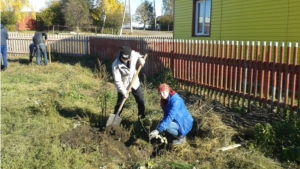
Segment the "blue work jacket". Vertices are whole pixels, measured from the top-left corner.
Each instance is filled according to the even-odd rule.
[[[174,122],[178,124],[179,126],[179,136],[184,136],[188,134],[192,128],[193,124],[193,119],[189,112],[188,111],[182,98],[181,98],[177,93],[172,96],[169,96],[168,101],[163,111],[164,111],[164,116],[157,128],[158,132],[162,132],[167,129],[167,128],[171,122]]]

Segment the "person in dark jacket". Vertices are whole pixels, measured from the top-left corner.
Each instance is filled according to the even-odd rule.
[[[8,34],[6,28],[1,24],[0,23],[1,27],[1,56],[2,56],[0,60],[1,66],[1,70],[6,70],[8,65],[7,58],[7,46]],[[2,65],[2,61],[3,59],[3,63]]]
[[[39,32],[37,31],[33,37],[33,41],[37,51],[36,54],[36,61],[38,66],[42,65],[41,64],[40,62],[41,54],[41,52],[44,57],[44,65],[46,66],[48,65],[47,52],[45,43],[47,42],[47,34],[43,32]]]
[[[165,84],[161,84],[158,88],[158,94],[161,96],[160,105],[164,113],[163,117],[158,126],[158,127],[149,134],[150,139],[155,138],[159,133],[163,133],[168,134],[173,136],[178,139],[173,140],[173,144],[176,145],[186,142],[186,136],[191,130],[193,126],[193,119],[186,107],[183,99],[168,85],[164,83]]]
[[[32,63],[33,58],[36,54],[37,51],[34,44],[35,43],[31,43],[29,46],[30,53],[29,58],[29,63]]]

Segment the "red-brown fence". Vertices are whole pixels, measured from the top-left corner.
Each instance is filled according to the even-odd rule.
[[[143,54],[148,54],[147,62],[142,71],[147,76],[160,73],[166,68],[172,69],[175,78],[181,82],[185,88],[192,92],[208,96],[219,101],[223,104],[230,107],[234,103],[240,106],[244,106],[249,107],[250,102],[258,102],[263,106],[269,105],[273,111],[275,108],[278,112],[281,108],[297,111],[300,115],[300,71],[298,43],[293,44],[258,42],[216,41],[190,40],[175,40],[169,37],[160,38],[152,37],[138,37],[134,38],[130,37],[110,36],[103,37],[95,36],[70,36],[50,35],[49,40],[51,52],[59,53],[78,56],[91,55],[95,56],[103,60],[114,60],[121,46],[126,45]],[[16,35],[9,39],[9,48],[8,53],[14,54],[25,53],[29,52],[28,45],[31,43],[32,35],[20,37]]]
[[[279,46],[277,42],[275,45],[263,43],[261,46],[259,42],[246,43],[232,42],[201,41],[190,43],[178,41],[174,43],[174,77],[195,89],[200,88],[200,93],[206,91],[211,98],[217,99],[222,103],[230,107],[233,101],[239,105],[244,105],[246,98],[249,102],[256,101],[264,105],[269,104],[272,109],[286,107],[287,105],[291,109],[299,112],[300,88],[300,67],[298,63],[298,44],[292,46],[290,42],[286,48],[283,43]],[[186,49],[190,52],[181,52]]]
[[[97,56],[101,59],[114,60],[117,54],[120,46],[129,45],[135,50],[139,51],[143,54],[148,52],[148,59],[144,69],[144,72],[147,76],[162,72],[164,68],[168,68],[172,70],[174,74],[174,78],[178,79],[183,84],[183,87],[195,93],[207,95],[211,98],[219,100],[222,104],[231,107],[233,102],[239,106],[248,106],[252,102],[258,102],[263,106],[270,105],[271,109],[279,111],[281,107],[300,112],[300,68],[298,56],[298,43],[293,44],[290,43],[286,46],[282,43],[252,42],[220,41],[187,40],[155,39],[148,39],[142,38],[123,40],[111,38],[106,39],[96,38],[90,38],[91,55]]]

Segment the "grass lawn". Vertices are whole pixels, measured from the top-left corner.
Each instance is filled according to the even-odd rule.
[[[256,149],[245,146],[228,151],[222,152],[215,150],[223,146],[227,146],[234,143],[231,138],[236,131],[221,122],[220,118],[211,111],[199,111],[199,106],[190,104],[188,108],[198,124],[189,135],[187,143],[181,147],[175,147],[169,148],[165,145],[156,141],[149,141],[147,132],[154,128],[162,116],[159,104],[159,99],[156,93],[156,86],[142,79],[142,85],[146,101],[146,120],[141,126],[147,128],[145,132],[137,122],[137,109],[132,96],[127,100],[122,115],[123,120],[121,126],[131,139],[130,145],[124,143],[121,150],[114,146],[114,142],[107,143],[102,129],[105,128],[106,119],[113,111],[116,100],[116,93],[109,70],[107,71],[105,65],[98,62],[94,57],[71,57],[65,56],[59,57],[53,56],[52,62],[47,66],[36,67],[35,63],[27,65],[28,55],[9,56],[9,65],[7,70],[1,73],[1,164],[2,168],[24,169],[43,168],[63,169],[70,168],[78,169],[121,168],[187,168],[241,168],[245,169],[262,168],[282,168],[278,163],[264,156]],[[89,152],[82,151],[90,140],[83,140],[85,144],[74,147],[63,145],[61,141],[61,135],[74,130],[78,124],[99,130],[97,137],[101,137],[98,142],[93,144]],[[141,157],[136,156],[144,147],[150,147],[154,151]],[[105,146],[119,155],[102,154]],[[128,152],[132,152],[135,156],[124,153],[124,149]],[[73,141],[81,136],[72,137]]]

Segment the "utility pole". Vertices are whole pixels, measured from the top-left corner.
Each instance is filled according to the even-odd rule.
[[[132,26],[132,18],[131,11],[131,7],[130,3],[131,5],[131,0],[129,0],[129,8],[130,22],[130,33],[132,34],[133,33]]]
[[[156,11],[155,0],[154,1],[154,16],[155,22],[154,27],[156,31]]]
[[[127,0],[125,0],[125,4],[124,8],[123,17],[122,23],[120,31],[120,37],[122,34],[122,32],[124,21],[126,9],[126,4]]]

